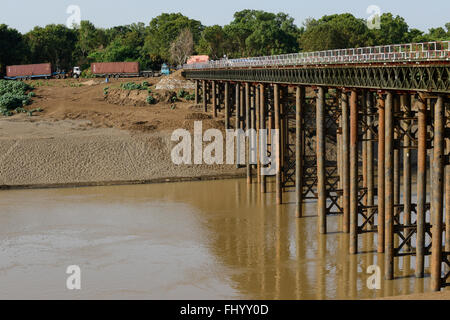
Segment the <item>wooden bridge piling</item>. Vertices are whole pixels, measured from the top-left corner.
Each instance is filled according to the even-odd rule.
[[[275,139],[275,150],[271,150],[275,152],[276,164],[276,200],[277,204],[282,204],[282,183],[281,178],[282,180],[281,163],[281,135],[280,131],[281,127],[280,110],[280,90],[278,84],[274,84],[273,88],[274,92],[274,111]]]
[[[442,253],[443,219],[443,208],[444,176],[444,161],[445,109],[442,96],[438,96],[434,112],[434,153],[432,169],[433,171],[433,189],[432,201],[433,205],[432,216],[432,238],[431,261],[431,290],[436,291],[440,290],[442,283],[441,277],[442,267]]]
[[[245,137],[246,145],[245,149],[246,157],[246,166],[247,184],[252,184],[252,180],[251,149],[251,138],[250,134],[251,124],[251,111],[250,98],[250,87],[249,83],[245,83],[245,130],[247,130],[246,139]]]
[[[348,94],[344,91],[341,95],[341,101],[342,123],[342,140],[343,166],[342,168],[343,174],[343,233],[350,233],[350,148],[350,136],[349,113]]]
[[[378,181],[377,185],[378,219],[377,246],[377,253],[385,253],[385,197],[384,199],[385,191],[385,122],[385,100],[384,96],[380,92],[378,99],[378,164],[377,173]]]
[[[425,239],[426,205],[426,198],[427,194],[426,190],[427,176],[426,160],[427,154],[427,105],[425,100],[424,102],[424,98],[421,94],[417,102],[418,112],[418,154],[417,177],[417,215],[416,222],[417,226],[416,237],[416,267],[415,274],[417,278],[422,278],[424,275],[424,269],[425,263],[424,259],[425,255]]]
[[[296,137],[295,141],[296,157],[296,216],[300,219],[303,215],[303,168],[302,137],[303,127],[302,129],[303,121],[303,115],[305,92],[305,88],[302,86],[297,86],[296,89]]]
[[[224,104],[225,122],[225,129],[230,129],[230,97],[229,86],[229,82],[225,82],[224,85]]]
[[[357,240],[358,214],[359,191],[358,162],[359,162],[358,155],[358,94],[356,90],[352,90],[350,97],[350,247],[349,245],[350,254],[356,254],[358,249]]]
[[[393,93],[387,91],[385,107],[385,263],[385,278],[389,280],[393,279],[394,273],[394,268],[393,264],[394,258],[394,189],[394,128],[393,119],[394,121],[393,112]]]
[[[318,89],[316,105],[316,141],[317,175],[317,185],[318,201],[317,205],[318,225],[319,231],[322,235],[326,233],[326,185],[326,167],[325,128],[325,87],[319,87]]]

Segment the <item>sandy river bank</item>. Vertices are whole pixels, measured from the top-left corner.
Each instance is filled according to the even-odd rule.
[[[26,119],[15,118],[13,119],[0,119],[0,188],[10,188],[78,186],[120,184],[143,183],[192,180],[242,176],[245,172],[236,170],[234,166],[184,165],[178,166],[172,163],[170,154],[173,143],[170,139],[170,132],[162,131],[148,133],[127,131],[114,128],[90,128],[90,121],[80,120],[49,121],[43,120],[32,122]]]

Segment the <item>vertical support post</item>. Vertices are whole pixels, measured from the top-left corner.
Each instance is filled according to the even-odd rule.
[[[403,153],[403,201],[404,205],[403,216],[404,214],[403,224],[407,226],[411,226],[411,205],[412,201],[411,174],[411,140],[409,134],[411,133],[410,126],[410,121],[405,121],[403,127],[404,132],[405,130],[404,140],[403,142],[405,147]],[[411,106],[410,102],[411,102],[410,96],[406,94],[401,96],[401,104],[403,107],[404,113],[406,117],[410,117]],[[411,247],[411,243],[409,241],[406,245],[406,250],[410,251]],[[407,234],[403,235],[407,237]]]
[[[249,83],[245,83],[245,114],[246,116],[245,121],[246,123],[245,128],[248,134],[246,134],[246,157],[247,179],[247,184],[251,184],[252,182],[251,158],[251,137],[250,133],[251,125],[250,101],[250,92]]]
[[[440,291],[442,282],[441,278],[442,260],[442,244],[443,222],[443,213],[444,169],[444,146],[445,124],[445,119],[443,97],[439,96],[435,105],[434,120],[434,141],[433,186],[433,196],[432,200],[433,204],[432,231],[431,279],[431,290],[436,291]]]
[[[318,215],[319,232],[322,234],[326,234],[326,162],[325,129],[325,88],[319,86],[316,107],[316,141],[317,149],[316,153],[317,157],[317,179],[318,201],[317,205]]]
[[[366,130],[363,130],[362,135],[362,142],[361,140],[362,149],[361,153],[362,159],[362,167],[363,183],[362,188],[367,188],[367,141],[365,141],[367,138],[367,134]],[[367,123],[367,90],[362,90],[361,92],[360,101],[362,109],[361,120],[363,123]],[[362,203],[363,205],[367,205],[367,192],[362,199]],[[365,228],[366,229],[370,226],[366,225]]]
[[[230,97],[229,86],[229,82],[225,82],[224,87],[224,99],[225,117],[225,129],[230,129]]]
[[[280,120],[280,92],[278,84],[274,84],[274,105],[275,129],[277,140],[276,138],[275,145],[276,169],[276,201],[278,205],[282,203],[282,195],[281,176],[282,172],[281,163],[281,143]],[[273,152],[273,147],[272,150]]]
[[[259,85],[255,85],[253,90],[254,94],[254,111],[253,115],[255,119],[255,123],[254,124],[256,132],[255,142],[256,144],[256,162],[257,178],[257,182],[259,186],[261,182],[261,168],[260,155],[259,157],[260,151],[260,98],[260,94]]]
[[[366,92],[366,111],[368,115],[367,118],[367,124],[369,127],[366,137],[368,141],[366,142],[367,146],[367,206],[374,206],[374,159],[373,148],[374,148],[372,127],[373,125],[373,115],[372,117],[373,109],[373,94],[370,92]],[[372,209],[369,209],[368,212],[369,216],[373,213]]]
[[[240,102],[240,84],[236,82],[235,93],[235,121],[235,130],[237,130],[241,129],[240,115],[241,111],[240,112],[241,107]],[[239,161],[240,157],[240,152],[241,148],[240,147],[240,143],[239,134],[236,136],[238,137],[236,143],[236,155],[237,153],[236,160],[236,167],[240,169],[240,165]]]
[[[281,149],[280,147],[281,152],[280,154],[281,164],[280,168],[284,168],[285,166],[285,150],[286,146],[285,125],[285,102],[284,87],[280,85],[280,99],[279,97],[280,103],[280,137]],[[281,175],[281,181],[284,181],[284,173],[282,170]]]
[[[240,117],[240,121],[241,129],[245,130],[246,129],[245,124],[245,118],[246,120],[245,114],[246,110],[245,103],[245,86],[240,86],[240,107],[241,105],[240,112],[241,112]]]
[[[213,80],[211,84],[212,96],[212,101],[213,117],[217,117],[217,102],[216,91],[217,87],[216,86],[216,82],[214,81]]]
[[[303,121],[302,116],[304,105],[305,92],[305,88],[301,86],[297,86],[296,89],[296,142],[295,140],[296,148],[296,211],[296,216],[300,219],[303,215],[303,168],[302,164],[303,159],[302,144],[302,134],[303,130],[302,125]]]
[[[427,109],[427,104],[421,95],[418,102],[418,152],[417,185],[417,220],[416,243],[416,267],[415,274],[417,278],[423,278],[424,274],[425,239],[425,221],[426,207],[425,209],[426,201],[426,182],[427,184],[426,176],[427,168],[426,170],[427,156],[427,115],[426,117]]]
[[[359,198],[358,169],[358,105],[357,103],[358,95],[356,90],[352,90],[350,98],[350,247],[349,245],[350,254],[356,254],[358,249],[357,237],[358,217],[358,202]]]
[[[350,233],[350,147],[349,120],[349,116],[348,95],[344,91],[341,95],[342,121],[342,140],[343,166],[342,165],[343,174],[343,233]]]
[[[249,130],[251,130],[249,134],[250,140],[250,150],[251,168],[255,168],[256,164],[256,137],[255,133],[256,127],[256,114],[255,110],[256,106],[255,95],[255,87],[254,85],[250,85],[250,123]]]
[[[204,80],[202,80],[202,100],[204,112],[207,112],[207,90],[208,92],[207,86],[207,82]]]
[[[337,186],[338,189],[343,190],[343,183],[342,162],[342,113],[340,114],[337,120],[337,127],[339,128],[337,132],[336,133],[336,147],[337,167],[337,174],[339,178]],[[338,90],[336,90],[336,98],[338,106],[340,107],[340,98],[341,92]],[[338,200],[338,204],[342,207],[343,207],[343,196],[341,195]]]
[[[194,93],[195,99],[195,104],[197,105],[199,102],[199,80],[195,80],[195,95]]]
[[[446,226],[445,233],[445,250],[447,253],[450,252],[450,166],[447,162],[445,168],[445,176],[446,174],[445,181],[445,206],[446,204],[445,211]],[[446,138],[446,155],[450,154],[450,139]],[[450,109],[445,109],[445,105],[444,107],[444,111],[447,117],[450,117]]]
[[[399,208],[396,208],[395,205],[400,204],[400,158],[399,149],[395,147],[395,146],[398,141],[398,134],[393,123],[393,131],[394,129],[393,137],[394,141],[393,146],[393,154],[394,160],[393,164],[394,170],[394,207],[393,222],[395,226],[396,217],[398,216]],[[400,110],[400,98],[397,94],[393,98],[393,118]],[[394,236],[394,241],[396,240]]]
[[[386,280],[392,280],[394,276],[394,229],[393,231],[394,221],[394,153],[393,138],[394,134],[393,113],[393,95],[392,91],[387,93],[385,108],[385,188],[385,276]]]
[[[260,118],[260,129],[264,131],[266,128],[266,108],[265,90],[265,86],[264,84],[260,84],[260,113],[261,111]],[[263,171],[261,175],[261,193],[266,193],[266,176]],[[262,143],[263,141],[260,136],[261,147],[260,145],[260,159],[262,156],[262,152],[263,148]],[[265,135],[266,139],[265,143],[267,144],[267,140],[268,134],[266,133]]]
[[[378,169],[377,176],[378,184],[377,200],[378,202],[378,220],[377,249],[378,253],[383,253],[385,244],[385,201],[384,197],[385,193],[385,174],[384,176],[385,168],[385,101],[382,95],[380,93],[378,101]]]

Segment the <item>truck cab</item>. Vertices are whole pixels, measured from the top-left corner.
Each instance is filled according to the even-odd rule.
[[[73,78],[75,78],[75,79],[80,77],[81,75],[81,71],[80,67],[74,67],[73,70]]]
[[[168,75],[170,74],[170,70],[168,66],[166,66],[168,65],[164,63],[161,68],[161,74],[164,75]]]

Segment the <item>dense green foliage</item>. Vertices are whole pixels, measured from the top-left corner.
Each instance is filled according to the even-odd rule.
[[[128,91],[135,90],[141,90],[139,91],[145,90],[149,90],[150,84],[147,82],[145,81],[141,83],[141,84],[133,82],[122,83],[120,87],[124,90],[130,90]]]
[[[12,110],[16,109],[16,112],[20,112],[23,107],[31,103],[31,99],[34,95],[34,93],[30,92],[27,95],[27,92],[33,89],[32,87],[27,84],[23,82],[13,81],[0,80],[0,114],[6,115],[10,115]]]
[[[323,16],[319,19],[309,19],[300,27],[296,26],[292,17],[284,13],[272,13],[259,10],[243,10],[235,13],[232,21],[227,25],[204,26],[200,21],[188,18],[180,13],[164,13],[152,19],[148,24],[138,23],[106,29],[95,27],[90,21],[82,21],[74,30],[62,25],[51,24],[44,27],[37,27],[23,35],[3,24],[0,25],[0,74],[5,73],[5,65],[50,62],[57,68],[68,70],[76,65],[82,68],[84,76],[89,76],[88,68],[92,62],[139,61],[142,69],[159,69],[163,62],[174,64],[174,60],[170,53],[171,46],[183,30],[189,30],[192,34],[194,45],[193,54],[207,54],[213,59],[219,59],[225,55],[231,58],[342,48],[400,43],[450,40],[450,22],[442,27],[430,29],[427,33],[410,27],[402,17],[386,13],[381,16],[381,29],[369,30],[365,20],[347,13]]]

